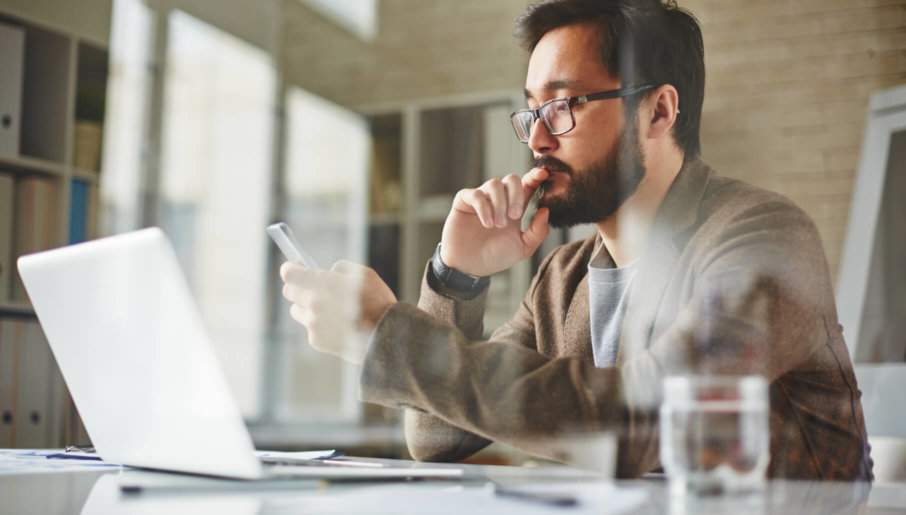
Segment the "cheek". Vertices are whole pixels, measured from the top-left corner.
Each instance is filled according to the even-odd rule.
[[[623,128],[625,124],[621,106],[616,101],[606,100],[602,102],[614,102],[613,106],[600,106],[611,108],[596,110],[583,117],[580,122],[577,118],[577,123],[572,132],[576,132],[576,139],[581,141],[583,146],[590,147],[593,153],[600,155],[606,153],[620,137]]]

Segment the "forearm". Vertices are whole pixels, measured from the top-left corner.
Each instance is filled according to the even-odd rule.
[[[420,461],[457,461],[465,458],[487,446],[491,440],[480,437],[447,422],[429,413],[408,407],[405,411],[405,432],[408,449],[413,458]],[[470,339],[477,340],[482,336],[485,291],[475,298],[467,300],[452,294],[441,292],[433,277],[429,264],[424,276],[419,303],[419,308],[435,317],[455,325]]]
[[[624,380],[635,376],[650,379],[650,370],[658,367],[652,360],[639,360],[631,374],[625,374],[619,369],[598,369],[581,359],[568,357],[552,359],[522,345],[502,341],[470,342],[455,328],[442,323],[409,305],[399,304],[390,310],[378,328],[362,373],[361,392],[363,400],[395,406],[411,406],[433,414],[442,422],[465,430],[483,439],[498,441],[540,456],[561,460],[567,457],[563,448],[577,437],[631,427],[639,430],[632,438],[635,469],[624,471],[624,475],[635,475],[657,466],[656,440],[650,428],[656,427],[656,418],[647,405],[640,409],[619,409],[628,402],[643,401],[635,398],[640,389],[631,389],[632,399],[624,399]],[[476,440],[454,438],[445,434],[445,452],[478,450],[470,446]],[[395,345],[401,330],[424,345]]]

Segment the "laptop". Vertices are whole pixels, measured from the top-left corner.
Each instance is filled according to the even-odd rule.
[[[160,228],[151,228],[20,257],[17,266],[39,321],[97,453],[104,461],[133,467],[241,479],[283,478],[290,477],[330,479],[446,478],[462,476],[462,468],[401,462],[403,465],[382,467],[267,465],[260,460],[204,328],[201,317],[169,240]]]

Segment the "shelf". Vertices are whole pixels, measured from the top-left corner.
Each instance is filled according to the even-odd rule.
[[[0,302],[0,316],[5,315],[30,316],[34,316],[35,314],[34,310],[30,304],[21,302]]]
[[[65,176],[65,166],[61,163],[45,159],[25,156],[13,156],[0,154],[0,168],[4,171],[9,171],[26,173],[33,172],[59,177]]]
[[[20,279],[14,272],[17,256],[66,245],[75,227],[88,236],[96,232],[97,172],[85,172],[94,165],[75,165],[74,158],[80,145],[75,135],[78,120],[102,121],[103,112],[98,106],[106,106],[107,52],[103,43],[109,30],[111,2],[92,2],[90,14],[80,2],[69,3],[50,0],[0,1],[0,18],[13,42],[8,48],[0,42],[0,52],[11,65],[0,72],[22,87],[1,91],[6,113],[13,113],[13,131],[5,133],[0,161],[2,199],[0,203],[0,264],[4,268],[0,288],[0,317],[5,338],[13,327],[14,341],[25,342],[15,357],[0,351],[0,384],[13,387],[1,401],[12,401],[19,414],[0,431],[0,447],[57,448],[70,443],[89,442],[69,396]],[[89,188],[71,184],[72,179],[89,184]],[[83,214],[78,201],[89,199]],[[88,189],[89,195],[73,196]],[[81,40],[87,37],[100,45]]]
[[[73,179],[81,180],[90,184],[96,184],[99,180],[99,176],[98,172],[89,170],[80,169],[76,168],[72,172]]]

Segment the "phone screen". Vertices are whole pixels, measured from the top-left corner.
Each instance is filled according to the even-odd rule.
[[[267,227],[267,232],[277,245],[287,260],[301,264],[309,268],[317,269],[319,267],[311,256],[303,250],[301,246],[295,238],[291,229],[286,223],[280,222]]]

